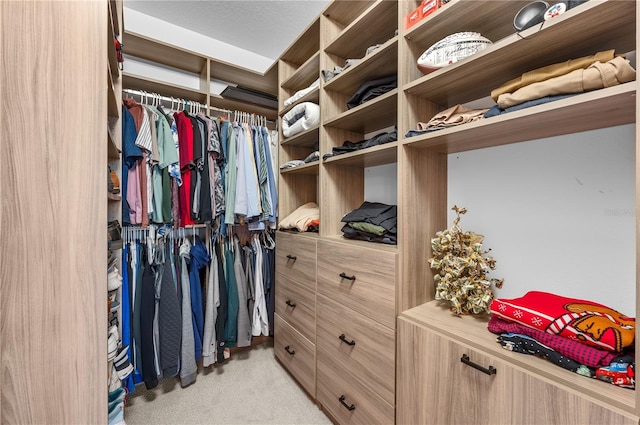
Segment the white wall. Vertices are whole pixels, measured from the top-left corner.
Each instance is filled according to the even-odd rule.
[[[635,313],[635,132],[633,124],[612,128],[450,155],[449,160],[448,204],[467,207],[468,211],[461,221],[462,228],[485,235],[485,248],[491,248],[498,265],[492,276],[505,278],[504,289],[496,291],[496,296],[508,298],[520,296],[529,290],[540,290],[602,303],[633,317]],[[448,225],[456,217],[450,210]]]

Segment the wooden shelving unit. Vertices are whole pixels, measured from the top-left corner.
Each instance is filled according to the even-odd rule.
[[[280,98],[290,96],[303,85],[301,75],[344,65],[347,58],[362,59],[298,101],[320,102],[321,125],[282,142],[280,163],[305,157],[319,141],[320,162],[280,172],[280,190],[284,200],[282,218],[304,203],[314,200],[320,207],[320,233],[311,238],[307,235],[286,234],[287,243],[316,254],[309,266],[318,272],[304,281],[310,288],[315,314],[317,334],[305,349],[314,349],[315,365],[304,371],[286,366],[297,380],[301,373],[316,375],[316,386],[307,390],[336,423],[374,422],[392,415],[400,423],[446,423],[449,417],[452,423],[470,423],[472,417],[483,423],[556,423],[577,423],[577,419],[552,411],[501,406],[499,397],[486,397],[487,405],[500,407],[499,411],[470,405],[470,413],[483,409],[481,416],[456,417],[449,398],[436,396],[428,381],[443,359],[457,367],[461,359],[432,358],[434,352],[450,356],[449,346],[498,363],[501,375],[495,390],[506,398],[531,386],[589,411],[580,423],[639,424],[640,409],[639,393],[583,378],[540,359],[503,350],[486,328],[486,320],[454,317],[434,301],[434,277],[425,262],[431,255],[430,237],[447,226],[448,154],[477,150],[635,123],[638,115],[637,81],[614,86],[412,137],[403,136],[419,122],[426,122],[438,112],[459,104],[492,104],[491,90],[529,70],[610,49],[620,54],[635,50],[639,42],[637,1],[588,1],[551,20],[517,34],[513,31],[513,17],[528,1],[505,2],[452,0],[408,30],[404,28],[406,15],[420,5],[420,0],[380,1],[334,1],[330,3],[319,18],[319,42],[307,29],[282,56],[280,75]],[[348,360],[342,358],[342,343],[331,344],[323,334],[329,324],[337,321],[326,313],[339,311],[353,321],[372,319],[371,328],[395,322],[390,318],[379,319],[371,315],[372,299],[362,309],[353,307],[350,290],[359,285],[375,285],[357,265],[375,257],[372,273],[387,272],[386,261],[396,263],[395,279],[388,279],[399,325],[392,327],[395,374],[383,377],[396,383],[394,396],[368,372],[379,365],[356,360],[358,347],[366,345],[375,351],[386,350],[360,334]],[[397,163],[398,246],[343,239],[341,217],[365,201],[365,168]],[[430,45],[454,32],[476,31],[493,42],[486,50],[427,75],[420,73],[415,61]],[[399,88],[349,110],[345,102],[363,82],[397,73]],[[399,141],[321,159],[346,140],[357,141],[396,124]],[[492,384],[472,375],[468,382],[438,381],[438,392],[460,400],[487,393]],[[277,268],[277,283],[286,289],[297,282],[283,260]],[[338,359],[349,364],[334,372],[330,364]],[[356,282],[333,280],[341,271]],[[380,42],[382,46],[364,57],[364,49]],[[358,331],[341,322],[339,334]],[[344,402],[357,408],[350,412],[338,400],[342,393]],[[286,323],[291,324],[286,312],[276,309]],[[280,117],[292,108],[280,106]],[[331,292],[332,284],[341,290],[340,294]],[[314,39],[314,48],[303,40]]]
[[[243,88],[273,96],[277,95],[277,65],[273,66],[264,73],[258,72],[204,55],[196,52],[163,42],[126,30],[125,34],[124,53],[183,73],[190,74],[198,80],[197,87],[184,87],[173,82],[150,78],[125,72],[123,80],[123,88],[146,91],[169,97],[174,97],[197,102],[207,106],[223,109],[236,110],[257,114],[265,117],[270,120],[275,120],[277,116],[277,110],[263,104],[251,103],[220,95],[211,92],[211,80],[231,83]]]

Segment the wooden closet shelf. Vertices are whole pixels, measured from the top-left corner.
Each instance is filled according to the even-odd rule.
[[[120,74],[120,71],[117,59],[115,46],[113,38],[114,38],[114,33],[116,33],[114,26],[113,13],[109,13],[109,18],[107,40],[107,44],[108,58],[109,68],[111,73],[114,78],[119,78]]]
[[[281,169],[280,172],[281,175],[296,174],[315,175],[319,175],[319,161],[315,161],[298,167],[285,169]]]
[[[401,313],[400,317],[419,325],[432,329],[448,337],[461,342],[492,356],[523,369],[584,394],[586,394],[607,404],[630,412],[635,409],[635,392],[593,379],[579,376],[548,361],[533,356],[516,353],[503,349],[495,340],[495,335],[488,331],[487,326],[488,317],[469,316],[455,317],[449,310],[447,306],[436,301],[432,301]]]
[[[560,100],[516,111],[419,136],[403,139],[402,145],[430,149],[446,153],[452,153],[484,148],[561,135],[631,123],[635,123],[636,81],[625,84],[581,94]]]
[[[118,7],[118,3],[122,3],[122,0],[109,0],[109,12],[113,26],[113,30],[116,35],[120,35],[120,24],[121,18],[120,14],[122,9]],[[110,40],[113,36],[113,32],[110,36]]]
[[[425,18],[405,32],[405,38],[420,50],[420,53],[436,42],[453,33],[470,31],[477,32],[495,43],[505,37],[514,33],[513,18],[520,9],[530,1],[525,0],[497,1],[475,1],[453,0],[443,6],[431,15]]]
[[[364,134],[397,124],[397,112],[398,88],[387,93],[364,103],[352,109],[346,111],[333,118],[329,119],[324,122],[324,126],[334,127]]]
[[[210,106],[234,111],[236,110],[261,115],[270,120],[277,120],[277,110],[261,106],[223,97],[219,95],[212,94],[209,96],[210,102]]]
[[[318,87],[295,102],[283,108],[279,113],[280,117],[284,115],[296,105],[305,102],[312,102],[318,104],[319,102],[319,95],[320,91]]]
[[[318,47],[320,43],[320,21],[318,17],[294,40],[286,51],[281,55],[280,59],[295,64],[300,65],[307,61],[308,59],[318,51]]]
[[[367,81],[387,76],[393,74],[397,74],[398,68],[397,53],[398,55],[398,37],[393,37],[369,55],[363,57],[360,62],[348,68],[327,82],[324,86],[326,90],[331,90],[336,91],[350,95],[355,92],[360,85]]]
[[[307,87],[317,79],[319,78],[320,51],[318,51],[297,69],[292,75],[281,84],[282,88],[297,90],[303,89]]]
[[[388,252],[397,253],[398,250],[397,245],[393,245],[366,241],[362,240],[350,239],[345,238],[341,235],[333,235],[320,238],[332,242],[337,242],[355,246],[362,248],[366,248],[374,250]]]
[[[318,142],[319,134],[319,125],[309,129],[291,137],[285,139],[281,141],[281,145],[294,146],[308,147],[312,147]]]
[[[125,72],[123,75],[123,88],[147,91],[151,93],[159,93],[164,96],[173,97],[199,102],[203,104],[207,103],[208,94],[202,91],[186,87],[176,86],[169,83],[158,80],[130,74]]]
[[[109,201],[120,201],[121,199],[121,195],[117,194],[115,194],[108,192],[107,195]]]
[[[233,83],[241,87],[272,95],[277,97],[277,80],[278,76],[277,65],[273,65],[264,73],[260,73],[253,70],[236,65],[223,61],[215,59],[210,59],[210,78]]]
[[[322,14],[336,23],[340,24],[343,28],[350,24],[375,2],[375,0],[337,0],[329,3],[329,4],[322,13]]]
[[[120,118],[120,108],[116,96],[115,89],[111,72],[108,68],[107,73],[107,87],[108,109],[108,117]]]
[[[390,38],[394,37],[394,34],[398,26],[397,9],[396,2],[385,0],[379,0],[372,5],[358,18],[349,25],[325,48],[325,52],[344,58],[362,57],[369,46],[379,43],[383,43]]]
[[[635,49],[635,34],[628,31],[629,26],[633,26],[635,17],[635,2],[621,1],[607,1],[605,2],[589,2],[570,10],[564,14],[545,23],[541,30],[541,24],[524,31],[519,35],[513,34],[481,52],[457,63],[426,75],[404,86],[406,92],[446,107],[471,101],[487,96],[501,84],[536,68],[578,57],[594,54],[598,51],[615,49],[619,54]]]
[[[121,150],[118,148],[110,131],[108,129],[107,134],[108,159],[119,159],[120,157]]]
[[[369,167],[387,164],[397,163],[397,150],[398,142],[391,142],[385,144],[331,157],[324,160],[324,164],[333,164],[343,166],[352,166],[364,168]]]
[[[123,42],[123,53],[164,65],[193,73],[199,74],[205,69],[207,61],[206,57],[195,52],[184,49],[138,34],[126,30]]]

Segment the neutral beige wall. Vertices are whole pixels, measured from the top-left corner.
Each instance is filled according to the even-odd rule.
[[[106,145],[107,3],[103,1],[64,2],[38,1],[2,1],[0,5],[0,19],[2,31],[0,95],[2,110],[0,121],[0,282],[2,377],[0,423],[5,424],[76,424],[106,423],[107,360],[106,352],[106,238],[104,226],[107,208],[105,173]]]

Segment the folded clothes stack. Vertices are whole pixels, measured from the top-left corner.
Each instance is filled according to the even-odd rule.
[[[394,129],[393,131],[380,133],[368,139],[362,140],[357,142],[345,141],[342,146],[332,148],[332,152],[323,155],[323,160],[331,157],[363,149],[396,141],[397,139],[397,130]]]
[[[286,230],[302,232],[318,232],[319,228],[319,208],[317,204],[313,202],[309,202],[299,207],[286,217],[280,221],[279,228],[281,230]]]
[[[633,352],[635,333],[635,319],[626,316],[604,305],[589,301],[564,297],[550,293],[538,291],[531,291],[521,297],[512,299],[493,299],[490,308],[492,316],[488,324],[488,331],[501,335],[496,339],[504,349],[525,354],[537,355],[577,374],[602,380],[621,387],[635,388],[635,365]]]
[[[353,239],[357,239],[388,244],[397,244],[397,207],[394,205],[389,205],[377,202],[369,202],[365,201],[360,207],[352,211],[344,216],[341,221],[346,223],[341,230],[345,238]]]

